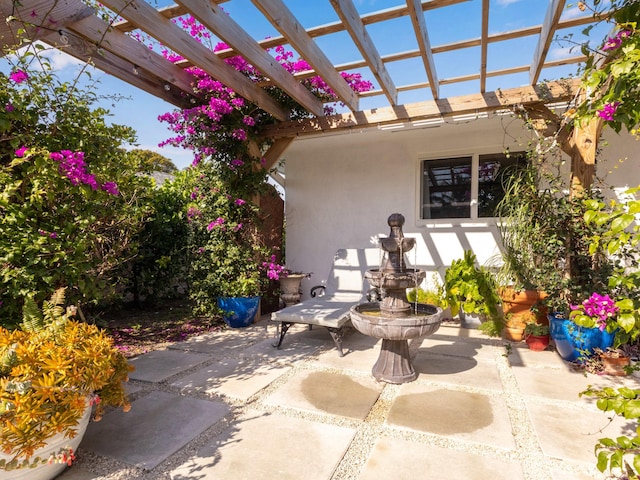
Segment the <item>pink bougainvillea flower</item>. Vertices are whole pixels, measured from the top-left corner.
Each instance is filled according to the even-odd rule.
[[[114,182],[106,182],[101,186],[102,190],[112,195],[117,196],[119,195],[118,185]]]
[[[15,108],[12,103],[7,103],[5,106],[5,111],[7,112],[11,112],[15,110]]]
[[[27,80],[28,80],[29,76],[28,75],[25,71],[21,70],[15,70],[15,71],[11,73],[9,77],[11,80],[17,84],[19,84]]]
[[[21,147],[15,151],[15,156],[19,158],[23,158],[28,148],[25,146],[23,146]]]
[[[54,239],[58,238],[58,236],[56,232],[51,232],[49,235],[50,238]]]
[[[604,105],[601,109],[597,111],[597,115],[606,121],[612,121],[617,109],[621,102],[614,102],[612,103],[608,103]]]
[[[242,199],[237,199],[234,201],[235,205],[241,206],[247,203],[246,202],[246,201]]]
[[[223,225],[225,221],[223,218],[219,217],[216,220],[208,224],[207,229],[209,231],[213,230],[216,226],[221,226]]]

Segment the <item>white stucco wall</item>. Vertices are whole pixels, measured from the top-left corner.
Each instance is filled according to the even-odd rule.
[[[313,276],[303,284],[303,292],[308,293],[308,287],[322,283],[327,278],[334,253],[341,248],[378,246],[377,237],[388,235],[387,217],[392,213],[402,213],[405,217],[404,233],[417,239],[416,250],[408,255],[411,262],[428,271],[442,274],[451,261],[462,256],[464,249],[472,249],[481,263],[489,263],[499,255],[499,236],[493,219],[471,223],[467,220],[425,222],[419,219],[420,161],[429,158],[480,153],[498,153],[509,147],[512,151],[525,150],[527,133],[520,121],[510,116],[493,116],[466,122],[448,122],[437,127],[388,130],[372,128],[339,135],[324,134],[297,139],[285,153],[286,194],[285,203],[287,265],[293,269],[314,272]],[[608,160],[598,168],[598,174],[608,174],[606,180],[616,185],[629,186],[640,184],[640,158],[633,160],[638,144],[630,137],[607,132],[608,144],[600,157]],[[630,157],[628,161],[620,163],[618,158]]]

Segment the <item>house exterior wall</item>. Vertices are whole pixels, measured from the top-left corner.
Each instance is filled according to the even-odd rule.
[[[387,217],[392,213],[402,213],[405,217],[404,234],[417,239],[415,251],[408,253],[409,262],[427,271],[427,280],[436,272],[442,277],[451,261],[461,257],[465,249],[472,249],[483,265],[499,260],[500,242],[495,219],[467,220],[420,220],[420,165],[422,160],[467,154],[500,153],[507,147],[512,151],[526,151],[528,133],[519,120],[509,115],[499,116],[493,115],[488,118],[447,123],[427,128],[400,128],[396,130],[366,129],[338,135],[325,134],[297,139],[285,153],[286,191],[285,201],[287,265],[295,270],[313,272],[312,278],[303,282],[303,296],[307,297],[309,288],[326,280],[335,253],[339,248],[377,246],[379,237],[388,236]],[[611,171],[606,180],[619,187],[628,187],[640,184],[640,170],[636,153],[637,143],[628,135],[619,136],[608,131],[609,144],[600,156],[608,160],[598,168],[598,175]],[[625,163],[617,162],[622,157],[631,157]]]

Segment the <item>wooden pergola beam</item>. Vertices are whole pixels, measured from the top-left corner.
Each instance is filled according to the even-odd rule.
[[[66,25],[68,29],[94,45],[100,45],[101,52],[111,52],[124,60],[128,68],[122,70],[123,80],[134,85],[140,76],[147,72],[159,79],[157,85],[164,91],[168,83],[174,91],[177,89],[193,97],[193,77],[181,68],[168,61],[161,55],[151,50],[141,43],[127,35],[110,27],[105,21],[95,16],[90,16]]]
[[[263,156],[264,160],[264,165],[265,169],[269,170],[278,162],[282,155],[291,144],[296,137],[282,137],[274,141],[274,142]]]
[[[326,131],[336,132],[356,128],[371,128],[385,125],[443,118],[461,115],[511,109],[517,105],[525,105],[531,103],[551,103],[571,100],[579,85],[579,81],[574,79],[564,82],[549,82],[540,86],[530,86],[485,93],[429,101],[344,114],[315,119],[306,119],[297,121],[283,122],[263,128],[260,133],[263,137],[276,138],[316,134]]]
[[[418,43],[420,55],[423,61],[429,84],[434,100],[439,98],[439,83],[438,79],[426,23],[420,0],[407,0],[407,4],[410,16]]]
[[[272,56],[265,50],[243,29],[234,21],[218,6],[214,3],[208,3],[201,0],[176,0],[190,11],[198,21],[237,51],[242,52],[242,56],[308,111],[317,116],[324,116],[324,109],[322,102],[298,81]]]
[[[189,34],[159,13],[150,5],[143,0],[103,0],[104,4],[113,11],[127,19],[165,46],[197,65],[213,77],[232,89],[241,96],[257,105],[264,110],[280,120],[287,120],[288,112],[263,90],[245,76],[226,63],[220,58],[213,54],[203,45],[194,40]]]
[[[300,24],[282,0],[252,0],[253,3],[283,36],[287,37],[295,50],[302,56],[333,90],[340,100],[344,102],[347,107],[354,111],[358,110],[358,97],[345,80],[336,70],[331,62]]]
[[[365,27],[352,1],[353,0],[330,0],[330,2],[345,26],[352,39],[360,52],[363,56],[367,65],[375,77],[391,105],[397,105],[397,93],[396,88],[377,50],[373,41],[367,32]]]

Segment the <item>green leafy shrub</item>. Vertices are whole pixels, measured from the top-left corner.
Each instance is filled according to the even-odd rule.
[[[107,124],[107,110],[93,107],[97,99],[91,88],[80,89],[77,84],[59,81],[39,55],[28,54],[18,58],[9,77],[0,74],[0,241],[0,323],[9,327],[19,321],[23,297],[34,294],[36,301],[43,301],[46,293],[61,287],[69,287],[68,296],[75,302],[94,302],[119,294],[129,261],[138,253],[135,238],[150,212],[148,202],[151,180],[137,174],[139,165],[128,160],[121,144],[135,142],[134,132],[128,127]],[[29,62],[39,62],[38,67],[30,68]]]

